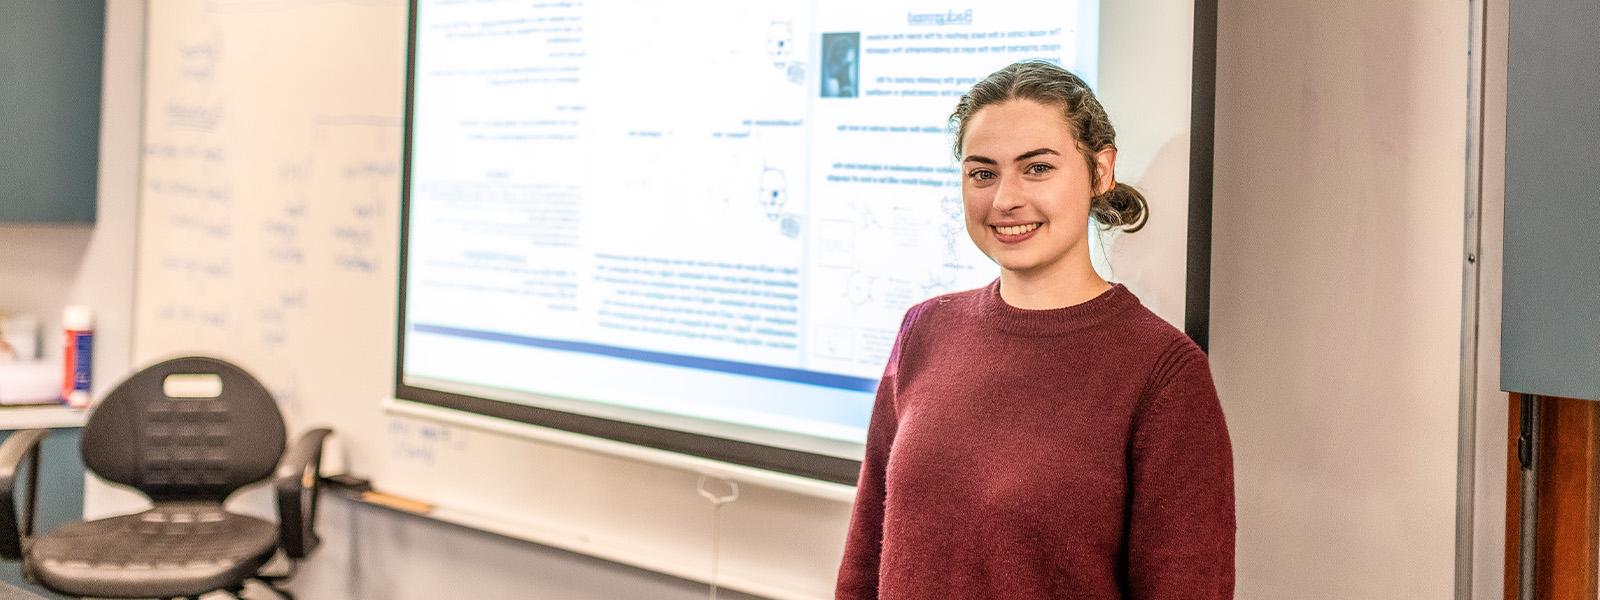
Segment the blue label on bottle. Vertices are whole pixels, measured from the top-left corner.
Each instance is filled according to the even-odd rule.
[[[74,336],[75,360],[73,375],[73,389],[80,391],[89,391],[91,382],[92,333],[80,333]]]

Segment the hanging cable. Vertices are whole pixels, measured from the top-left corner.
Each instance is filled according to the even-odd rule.
[[[713,477],[709,475],[701,474],[697,486],[697,492],[712,504],[711,568],[709,586],[709,600],[717,600],[720,554],[720,513],[722,506],[737,500],[739,496],[739,487],[737,482],[730,479],[718,477],[714,478],[726,485],[729,490],[724,494],[718,494],[708,489],[707,484]]]

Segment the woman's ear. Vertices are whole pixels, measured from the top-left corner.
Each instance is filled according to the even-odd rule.
[[[1095,183],[1092,196],[1097,197],[1110,191],[1116,183],[1114,169],[1117,152],[1116,147],[1107,147],[1095,153]]]

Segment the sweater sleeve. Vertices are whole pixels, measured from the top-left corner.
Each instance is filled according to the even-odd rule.
[[[883,536],[883,524],[886,494],[886,467],[897,429],[895,391],[901,352],[921,305],[907,311],[876,393],[870,424],[841,566],[836,584],[835,600],[878,599],[879,567]]]
[[[1178,352],[1172,364],[1172,375],[1137,417],[1129,465],[1131,489],[1128,547],[1128,575],[1130,598],[1138,600],[1177,599],[1232,599],[1234,586],[1235,508],[1231,446],[1221,407],[1204,353],[1190,345]]]

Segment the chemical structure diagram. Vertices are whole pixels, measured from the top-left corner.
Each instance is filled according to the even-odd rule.
[[[792,84],[803,84],[805,79],[805,67],[803,63],[792,59],[795,53],[792,22],[785,20],[772,20],[768,26],[768,35],[766,51],[775,69],[783,73]]]
[[[769,221],[777,222],[783,214],[783,210],[788,201],[787,178],[783,171],[772,167],[764,167],[760,177],[760,187],[758,199],[765,215]]]
[[[948,218],[941,224],[940,231],[945,243],[948,264],[958,263],[960,259],[959,251],[965,229],[962,201],[958,196],[944,196],[941,201],[941,207],[944,213]]]
[[[873,302],[875,296],[873,289],[878,281],[878,277],[860,270],[856,270],[847,277],[845,288],[845,297],[856,309]]]

